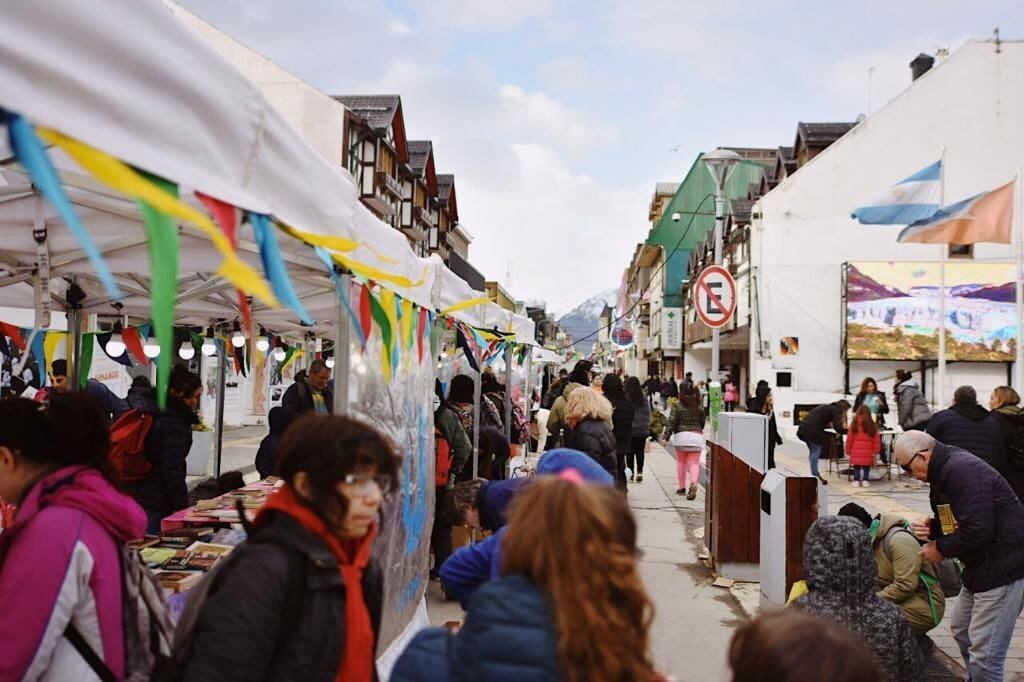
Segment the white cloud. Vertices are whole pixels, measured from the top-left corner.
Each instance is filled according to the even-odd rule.
[[[614,126],[589,120],[581,114],[542,92],[528,92],[516,85],[504,85],[498,91],[506,126],[512,132],[535,139],[541,139],[572,152],[583,151],[612,144],[618,140],[618,129]]]
[[[493,0],[432,0],[424,4],[424,8],[435,21],[465,29],[476,28],[498,28],[507,29],[528,20],[543,17],[551,11],[552,3],[548,0],[517,0],[513,2],[501,2]]]
[[[594,82],[594,75],[587,63],[582,57],[574,56],[553,59],[541,65],[538,70],[539,76],[548,87],[558,90],[583,90],[590,87]]]

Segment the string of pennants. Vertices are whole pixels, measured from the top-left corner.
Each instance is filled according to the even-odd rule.
[[[369,284],[370,280],[410,288],[423,284],[364,263],[347,255],[361,245],[376,254],[382,262],[397,262],[373,250],[373,246],[343,237],[314,234],[280,222],[272,216],[245,211],[199,191],[194,196],[209,215],[182,200],[176,183],[131,166],[100,150],[49,128],[36,128],[19,114],[0,109],[0,122],[6,125],[11,149],[45,199],[52,205],[88,258],[108,295],[116,302],[124,297],[101,253],[75,211],[44,145],[50,145],[65,153],[98,182],[136,201],[147,236],[151,277],[151,329],[162,352],[157,356],[157,391],[159,406],[164,407],[175,346],[174,314],[177,291],[180,246],[177,222],[193,224],[210,239],[222,259],[217,273],[237,287],[240,315],[247,328],[251,328],[250,295],[274,309],[283,304],[295,312],[305,325],[314,325],[296,293],[281,252],[277,235],[279,231],[310,246],[325,265],[340,292],[342,287],[336,268],[344,267]],[[375,297],[366,285],[356,313],[346,295],[341,296],[359,334],[364,349],[371,322],[380,325],[388,352],[382,355],[382,368],[388,380],[399,361],[399,340],[409,348],[415,339],[421,356],[425,330],[432,328],[436,314],[413,305],[385,287]],[[237,230],[240,222],[248,222],[255,236],[264,276],[240,259],[237,253]],[[480,303],[487,299],[473,299],[448,308],[442,314]]]

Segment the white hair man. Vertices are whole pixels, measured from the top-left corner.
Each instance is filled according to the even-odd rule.
[[[958,559],[964,564],[963,588],[953,613],[951,628],[972,680],[1003,680],[1006,655],[1017,619],[1024,607],[1024,508],[1004,478],[986,462],[962,449],[940,443],[925,432],[909,431],[900,436],[894,446],[896,461],[911,477],[930,483],[930,502],[935,517],[912,524],[912,531],[926,545],[920,550],[923,558],[935,564],[948,557]]]

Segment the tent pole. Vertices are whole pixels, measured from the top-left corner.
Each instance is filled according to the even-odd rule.
[[[532,353],[532,346],[528,345],[526,350],[525,363],[526,368],[525,387],[525,415],[528,422],[530,422],[532,413],[532,376],[533,372]],[[530,445],[532,436],[528,436],[524,449],[524,456],[528,456],[531,451]]]
[[[67,312],[68,334],[66,347],[70,376],[69,375],[70,390],[75,391],[80,390],[81,380],[81,356],[83,315],[80,306],[69,307]]]
[[[940,244],[940,260],[939,264],[940,272],[939,295],[938,360],[936,380],[937,384],[934,391],[936,398],[936,403],[939,409],[946,407],[946,273],[946,263],[948,252],[948,245]],[[939,202],[940,210],[945,204],[945,147],[943,147],[940,158],[941,165],[940,180],[940,191]]]
[[[349,383],[350,379],[350,341],[351,321],[341,297],[346,295],[351,301],[351,274],[342,274],[340,277],[341,287],[338,293],[337,320],[334,356],[335,360],[334,377],[333,412],[337,415],[345,415],[348,411]]]
[[[512,404],[512,361],[513,355],[511,343],[506,342],[504,357],[505,361],[505,392],[506,396],[504,408],[505,413],[504,415],[505,437],[511,444],[511,426]]]
[[[1015,273],[1016,333],[1014,368],[1014,384],[1018,393],[1024,391],[1024,283],[1021,278],[1024,273],[1024,217],[1021,213],[1024,208],[1024,190],[1021,186],[1022,178],[1022,171],[1018,169],[1014,188],[1016,193],[1013,215],[1016,219],[1015,252]]]
[[[472,436],[473,442],[473,478],[479,478],[479,452],[480,430],[481,408],[481,394],[482,374],[479,371],[474,378],[474,411],[473,432]]]
[[[223,425],[225,406],[225,398],[227,367],[227,354],[221,343],[217,343],[218,368],[216,406],[215,445],[215,457],[214,476],[219,478],[221,474],[222,460],[223,430]]]

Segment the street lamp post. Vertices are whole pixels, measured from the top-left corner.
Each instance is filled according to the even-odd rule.
[[[723,241],[725,198],[725,185],[734,167],[742,158],[735,151],[719,148],[704,154],[702,158],[715,184],[714,264],[721,266],[723,262]],[[711,375],[712,381],[719,381],[720,363],[720,331],[717,327],[712,330],[712,346]]]

